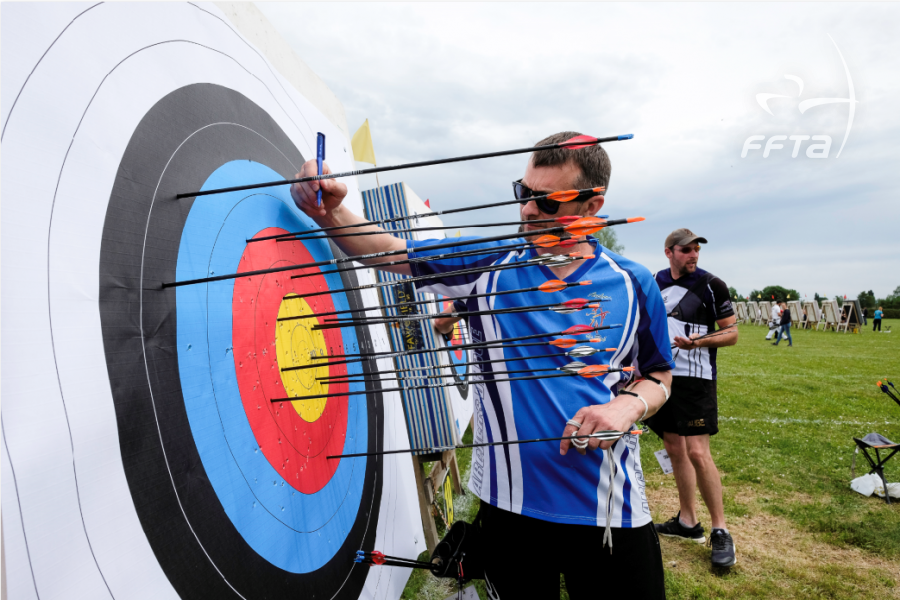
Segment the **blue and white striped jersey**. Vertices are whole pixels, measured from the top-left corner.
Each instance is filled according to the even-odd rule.
[[[566,315],[544,311],[469,317],[469,328],[473,342],[559,331],[577,324],[623,324],[620,328],[588,334],[604,340],[599,346],[618,349],[586,359],[589,364],[632,365],[644,373],[669,369],[673,366],[667,331],[666,313],[658,287],[646,268],[611,252],[593,241],[595,258],[584,262],[566,281],[591,280],[594,284],[549,294],[538,291],[470,299],[466,308],[471,311],[511,308],[542,304],[582,297],[601,305],[599,309]],[[502,509],[557,523],[605,526],[609,471],[602,452],[559,454],[557,442],[475,448],[468,487],[481,499]],[[583,405],[608,403],[630,375],[623,373],[612,373],[589,380],[578,376],[480,384],[474,386],[475,410],[474,439],[475,443],[560,436],[567,422]],[[513,251],[498,249],[496,254],[411,264],[414,276],[435,276],[418,284],[420,290],[454,298],[471,294],[535,287],[555,277],[548,268],[536,265],[473,275],[442,277],[443,273],[466,268],[525,261],[536,256],[535,250]],[[652,520],[645,494],[637,436],[625,436],[613,446],[617,468],[611,527],[641,527]],[[482,372],[561,367],[573,361],[551,345],[519,346],[507,345],[477,351],[472,360],[506,359],[500,362],[481,365]],[[410,257],[453,252],[456,248],[428,251],[428,246],[447,240],[408,241]],[[515,243],[511,241],[465,245],[458,250],[471,250]],[[547,354],[555,356],[513,361],[509,359]],[[497,379],[520,375],[497,375]]]

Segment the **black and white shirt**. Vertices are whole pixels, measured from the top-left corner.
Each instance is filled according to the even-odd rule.
[[[734,312],[727,285],[719,278],[699,268],[693,273],[673,281],[670,269],[662,270],[654,276],[661,291],[667,312],[669,336],[672,341],[677,335],[686,338],[695,333],[702,335],[714,331],[716,321],[732,316]],[[688,350],[680,349],[675,357],[675,367],[672,371],[673,376],[686,376],[712,380],[716,380],[716,357],[717,349],[703,347]]]

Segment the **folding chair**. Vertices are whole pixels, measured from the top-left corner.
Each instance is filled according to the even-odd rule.
[[[890,496],[883,470],[885,464],[896,454],[900,451],[900,445],[893,442],[878,433],[869,433],[863,438],[853,438],[857,446],[853,458],[851,466],[851,477],[855,480],[855,467],[856,457],[860,449],[872,468],[867,474],[877,473],[882,481],[882,484],[885,491],[885,499],[888,504],[891,504]],[[886,457],[882,458],[880,454],[882,450],[891,452]],[[871,449],[875,454],[875,460],[869,453]]]
[[[861,450],[871,468],[868,474],[877,473],[881,479],[885,492],[886,503],[891,504],[884,472],[884,465],[896,454],[900,451],[900,445],[893,442],[881,435],[873,432],[862,438],[853,438],[856,446],[851,466],[851,476],[855,480],[855,464],[857,455]],[[900,399],[895,392],[897,387],[885,378],[883,382],[878,380],[876,386],[900,406]],[[891,451],[885,458],[881,457],[880,451]],[[869,451],[874,451],[874,460]]]

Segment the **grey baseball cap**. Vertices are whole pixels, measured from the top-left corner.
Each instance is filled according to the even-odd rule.
[[[670,248],[676,245],[684,246],[694,243],[708,243],[706,239],[693,233],[693,232],[686,228],[681,228],[674,231],[668,235],[665,241],[665,248]]]

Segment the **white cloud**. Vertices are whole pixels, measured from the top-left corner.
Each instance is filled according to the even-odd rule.
[[[351,131],[369,117],[380,165],[530,145],[550,133],[570,129],[596,135],[635,133],[635,140],[607,145],[614,168],[605,212],[615,216],[644,215],[648,221],[619,229],[627,254],[654,269],[663,268],[662,239],[675,227],[688,226],[711,239],[701,264],[743,292],[775,283],[807,292],[854,295],[866,288],[883,297],[900,284],[900,199],[895,182],[900,156],[900,40],[896,36],[900,7],[895,4],[728,4],[496,3],[492,4],[264,3],[258,5],[301,57],[321,76],[344,103]],[[404,180],[435,207],[446,208],[510,198],[510,182],[522,175],[524,156],[383,174],[381,184]],[[749,135],[829,134],[834,142],[829,159],[790,158],[793,141],[763,160],[761,150],[740,159],[742,144]],[[858,101],[853,127],[841,157],[835,158],[846,128],[848,104],[825,105],[799,113],[799,99],[848,96],[844,69],[828,35],[839,45],[854,81]],[[769,101],[774,115],[762,111],[754,96],[761,91],[791,96]],[[511,209],[478,212],[478,220],[510,221]],[[476,217],[466,213],[445,220],[462,226]],[[783,75],[792,74],[804,80],[803,98],[797,98],[798,85]],[[375,186],[371,176],[362,180],[363,187]]]

